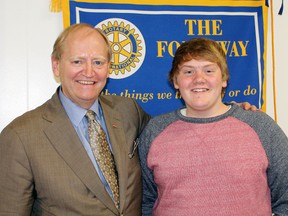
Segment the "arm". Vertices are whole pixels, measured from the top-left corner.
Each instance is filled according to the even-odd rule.
[[[0,179],[0,215],[30,215],[33,202],[33,198],[32,194],[33,188],[32,175],[30,171],[29,162],[24,148],[19,137],[11,128],[7,127],[2,132],[0,135],[0,168],[1,172]]]
[[[139,153],[141,167],[142,173],[143,197],[142,195],[142,216],[151,216],[152,214],[152,210],[155,202],[157,198],[157,188],[154,179],[152,171],[148,168],[147,163],[147,157],[151,143],[149,139],[149,132],[147,128],[145,128],[140,137],[139,141],[139,145],[138,149]]]
[[[150,115],[145,112],[135,99],[132,99],[133,102],[135,106],[137,111],[140,118],[139,123],[139,133],[140,135],[143,129],[144,129],[151,117]]]
[[[268,183],[270,188],[271,194],[271,200],[272,210],[275,216],[288,216],[288,174],[287,176],[288,170],[288,139],[287,137],[276,123],[275,125],[273,121],[270,126],[271,127],[267,127],[266,133],[270,133],[268,142],[269,142],[268,156],[269,160],[269,164],[267,173],[268,177]]]
[[[252,105],[248,102],[246,102],[238,103],[234,101],[231,102],[236,104],[245,110],[258,111],[258,108],[254,105]]]

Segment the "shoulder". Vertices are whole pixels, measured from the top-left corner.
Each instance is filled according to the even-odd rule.
[[[179,115],[178,117],[177,111],[171,111],[173,112],[166,113],[152,118],[144,129],[140,136],[139,141],[139,152],[141,157],[146,157],[153,141],[168,127],[178,120],[179,120]]]
[[[100,103],[104,103],[111,106],[115,106],[120,105],[125,106],[138,105],[137,101],[134,99],[126,97],[119,96],[113,95],[103,95],[99,96]]]
[[[161,114],[152,118],[150,121],[150,124],[158,124],[160,125],[169,123],[173,122],[178,119],[177,110],[173,111],[167,113]]]
[[[268,144],[271,140],[270,138],[277,136],[279,137],[283,137],[285,136],[283,131],[280,127],[274,120],[274,119],[264,112],[262,111],[246,111],[239,107],[236,107],[235,111],[234,112],[233,111],[231,116],[249,125],[258,135],[262,140],[266,140]]]
[[[137,125],[141,125],[138,127],[142,130],[145,125],[146,125],[150,118],[149,114],[145,112],[135,99],[124,97],[112,95],[102,95],[99,97],[99,101],[103,111],[104,115],[108,118],[117,117],[121,116],[121,118],[125,120],[127,124],[127,122],[134,122],[133,124]]]
[[[177,110],[170,112],[159,115],[152,118],[148,123],[143,132],[144,136],[148,134],[153,133],[154,135],[155,136],[160,133],[166,128],[170,125],[179,120],[179,117],[177,113]]]
[[[10,122],[5,128],[8,128],[17,130],[21,130],[21,128],[26,128],[30,126],[32,127],[35,123],[35,122],[40,120],[41,116],[42,116],[45,105],[42,105],[32,110],[30,110],[17,117]]]
[[[3,130],[8,129],[18,131],[19,133],[22,132],[41,129],[43,124],[43,120],[47,121],[51,121],[61,115],[65,117],[65,112],[56,93],[53,96],[41,105],[22,114],[18,116],[9,123]]]
[[[107,112],[107,111],[111,112],[116,111],[120,113],[126,114],[132,116],[135,114],[140,115],[148,115],[142,108],[135,99],[131,98],[124,97],[120,96],[110,95],[102,95],[99,97],[99,101],[103,110]]]
[[[256,111],[244,110],[243,108],[239,107],[236,105],[234,105],[235,111],[231,115],[251,125],[258,125],[263,126],[263,124],[276,124],[276,122],[274,120],[274,119],[264,112],[259,110],[260,111]]]

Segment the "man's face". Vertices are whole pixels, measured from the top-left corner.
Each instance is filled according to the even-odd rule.
[[[86,28],[82,28],[72,33],[67,37],[62,49],[61,58],[58,60],[52,58],[52,62],[53,72],[55,76],[60,78],[63,94],[82,108],[89,109],[98,97],[105,85],[109,74],[108,49],[104,40],[100,34],[92,29]]]

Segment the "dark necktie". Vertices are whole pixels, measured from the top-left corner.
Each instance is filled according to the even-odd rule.
[[[116,207],[119,208],[119,190],[117,173],[115,165],[114,159],[110,150],[107,139],[106,140],[106,135],[104,131],[100,125],[96,120],[95,118],[94,111],[90,110],[88,110],[86,114],[86,116],[88,119],[88,132],[90,141],[90,145],[94,155],[103,174],[112,192],[112,193]]]

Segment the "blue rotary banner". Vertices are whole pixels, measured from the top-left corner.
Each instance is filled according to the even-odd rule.
[[[174,90],[168,81],[168,75],[174,54],[177,48],[182,42],[195,37],[206,37],[217,41],[222,47],[226,53],[231,78],[223,101],[247,101],[265,110],[265,49],[267,17],[267,9],[264,1],[200,1],[177,1],[177,5],[174,1],[145,1],[143,3],[136,1],[123,1],[126,3],[117,3],[120,1],[108,1],[104,3],[100,1],[73,1],[65,0],[63,4],[64,27],[76,23],[88,23],[103,30],[110,42],[113,53],[112,63],[110,73],[110,78],[102,94],[113,94],[128,97],[135,98],[145,110],[153,116],[173,110],[183,105],[180,94]]]

